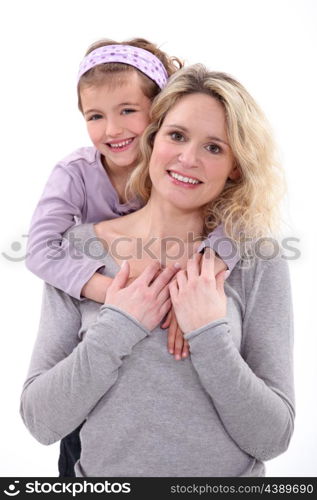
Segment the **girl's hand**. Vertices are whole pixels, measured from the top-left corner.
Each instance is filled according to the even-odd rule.
[[[187,262],[187,271],[180,270],[176,276],[176,279],[171,282],[169,286],[171,299],[178,323],[182,331],[186,334],[222,317],[226,316],[226,296],[224,290],[225,271],[220,272],[215,278],[214,273],[214,267],[215,255],[212,249],[206,248],[203,256],[196,254]],[[200,258],[201,260],[201,271],[200,268]]]
[[[189,346],[188,342],[184,339],[183,334],[178,325],[175,313],[173,308],[171,308],[166,319],[161,327],[165,328],[169,327],[167,345],[169,353],[174,355],[175,359],[178,360],[183,359],[189,356]]]
[[[126,286],[129,279],[130,266],[126,260],[122,265],[120,270],[117,274],[108,288],[106,294],[105,304],[116,306],[136,319],[147,329],[151,331],[160,323],[171,307],[168,284],[180,268],[176,265],[161,270],[160,262],[154,262],[147,266],[138,278],[137,278],[128,286]]]
[[[214,268],[214,275],[216,276],[222,271],[227,271],[228,275],[229,273],[227,266],[223,260],[220,257],[216,256],[215,255]]]

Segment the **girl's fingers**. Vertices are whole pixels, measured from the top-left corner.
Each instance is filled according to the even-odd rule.
[[[177,329],[175,339],[174,356],[175,360],[180,360],[181,358],[183,348],[184,340],[183,335],[178,326]]]
[[[202,276],[206,276],[210,278],[214,278],[214,269],[215,253],[211,248],[207,247],[204,252],[201,265],[201,274]]]
[[[170,354],[172,354],[174,353],[175,341],[177,329],[177,323],[173,320],[170,325],[168,333],[167,343],[167,347]]]
[[[216,254],[215,258],[214,267],[214,272],[216,277],[221,271],[225,271],[227,270],[227,266],[223,260],[219,257]]]
[[[189,355],[189,345],[188,341],[184,339],[183,347],[182,352],[182,359],[187,358]]]
[[[171,323],[172,313],[172,308],[168,313],[166,318],[164,322],[162,323],[161,328],[164,329],[168,328],[169,327]]]
[[[201,255],[197,253],[195,253],[187,262],[187,272],[188,280],[193,279],[191,278],[197,277],[199,276],[199,272],[200,268],[199,264],[201,259]]]
[[[216,287],[219,294],[223,296],[224,294],[225,296],[224,284],[226,277],[227,271],[223,271],[219,273],[218,274],[216,277]]]

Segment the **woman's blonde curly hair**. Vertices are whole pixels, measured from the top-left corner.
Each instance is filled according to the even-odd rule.
[[[222,223],[225,234],[238,243],[274,235],[279,223],[279,203],[284,193],[285,186],[283,172],[276,158],[276,148],[269,125],[263,113],[255,101],[241,84],[229,75],[224,73],[208,71],[201,63],[179,70],[170,79],[167,85],[154,100],[151,112],[151,122],[145,131],[141,143],[140,162],[132,173],[127,185],[126,192],[127,198],[139,197],[143,203],[147,202],[150,196],[152,184],[149,174],[149,164],[156,133],[160,128],[167,114],[182,97],[196,93],[202,93],[217,99],[222,105],[225,112],[228,138],[240,175],[236,181],[228,179],[222,192],[218,197],[203,207],[204,221],[204,237]]]

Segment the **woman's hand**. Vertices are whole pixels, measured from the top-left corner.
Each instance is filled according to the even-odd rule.
[[[171,308],[171,303],[168,284],[175,275],[179,269],[178,264],[161,270],[160,262],[154,262],[147,266],[141,274],[129,286],[125,286],[128,284],[130,268],[129,264],[126,260],[122,265],[120,270],[117,274],[108,288],[106,294],[105,304],[116,306],[136,319],[147,329],[151,331],[161,322]]]
[[[178,324],[184,334],[188,333],[201,327],[226,315],[226,296],[224,290],[225,271],[220,272],[215,278],[214,273],[214,267],[215,255],[212,249],[207,248],[202,256],[196,253],[187,263],[187,270],[182,270],[177,273],[176,278],[169,284],[170,295]]]

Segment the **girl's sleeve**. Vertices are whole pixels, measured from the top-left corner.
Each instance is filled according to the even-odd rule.
[[[185,336],[189,342],[192,362],[203,386],[209,394],[226,430],[242,450],[260,460],[270,460],[286,450],[293,432],[294,420],[293,355],[293,325],[289,275],[286,261],[281,258],[262,262],[257,268],[250,295],[247,301],[243,322],[242,349],[240,354],[232,339],[228,320],[223,318],[190,333]]]
[[[83,253],[75,251],[72,241],[62,237],[65,231],[75,224],[76,219],[81,220],[86,197],[85,185],[81,177],[60,163],[54,169],[46,185],[43,193],[33,215],[28,238],[26,265],[28,269],[45,281],[69,294],[75,298],[80,299],[81,290],[94,273],[102,267],[97,261],[90,258]]]
[[[205,248],[209,247],[213,249],[217,254],[225,263],[227,266],[229,273],[230,274],[233,269],[240,259],[240,255],[237,247],[233,240],[227,237],[224,232],[222,225],[219,225],[213,232],[209,233],[208,237],[202,242],[198,249],[198,252],[202,252]]]
[[[78,306],[78,302],[50,285],[45,283],[39,332],[32,355],[28,376],[23,388],[20,410],[23,421],[33,436],[43,444],[50,444],[61,439],[80,425],[98,402],[116,382],[119,370],[125,356],[129,356],[135,345],[150,333],[135,319],[113,306],[102,306],[97,320],[88,330],[81,342],[78,335],[81,327],[81,316]]]

